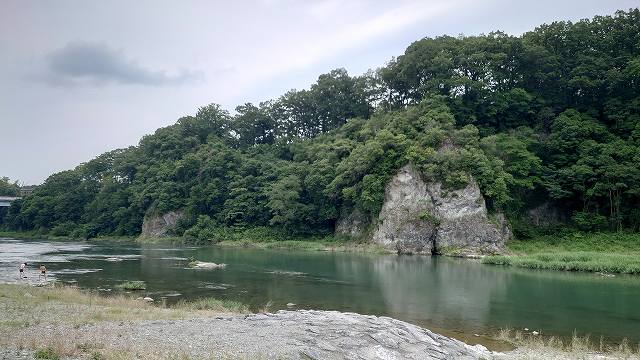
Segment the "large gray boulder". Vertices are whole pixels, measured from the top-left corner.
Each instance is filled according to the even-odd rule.
[[[436,234],[438,219],[432,216],[435,210],[433,201],[425,183],[411,165],[407,165],[396,174],[387,185],[385,191],[385,199],[378,218],[378,225],[373,234],[373,241],[389,249],[402,253],[431,254],[434,248],[434,238]]]
[[[141,235],[141,237],[164,237],[175,227],[177,223],[184,215],[183,211],[179,210],[174,211],[170,211],[164,214],[146,215],[143,220]]]
[[[378,218],[378,223],[373,235],[373,240],[383,246],[401,253],[467,255],[498,253],[502,251],[506,240],[510,235],[504,216],[496,214],[490,218],[487,212],[485,202],[478,185],[471,177],[465,188],[456,190],[444,190],[440,182],[424,182],[419,172],[409,164],[400,169],[387,185],[385,191],[385,200]]]

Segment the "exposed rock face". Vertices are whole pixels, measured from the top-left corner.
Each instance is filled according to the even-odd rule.
[[[349,211],[346,209],[342,209],[340,218],[337,220],[335,228],[335,234],[340,235],[349,236],[355,238],[359,238],[365,235],[366,228],[370,221],[367,218],[360,210],[356,209]]]
[[[426,185],[419,175],[411,166],[407,165],[396,174],[387,185],[385,191],[385,200],[378,218],[378,226],[373,235],[373,240],[387,248],[395,250],[400,253],[432,254],[437,227],[437,219],[432,217],[435,207]]]
[[[161,237],[167,235],[168,231],[174,228],[179,220],[183,217],[184,213],[180,210],[175,211],[170,211],[166,213],[161,215],[145,216],[142,226],[141,237]]]
[[[500,252],[504,247],[504,243],[510,233],[503,215],[498,214],[492,222],[488,216],[484,199],[476,182],[472,178],[465,188],[453,191],[443,190],[440,182],[425,183],[418,172],[410,165],[406,165],[394,176],[385,189],[385,201],[379,216],[377,228],[373,236],[374,241],[386,247],[402,253],[442,253],[462,255],[493,253]]]

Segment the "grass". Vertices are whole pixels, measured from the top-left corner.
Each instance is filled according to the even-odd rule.
[[[126,290],[145,290],[146,288],[146,283],[143,281],[128,281],[123,283],[116,286],[118,288]]]
[[[173,308],[184,310],[204,310],[218,312],[248,313],[248,307],[240,302],[229,300],[223,300],[211,298],[203,298],[195,300],[189,301],[180,300]]]
[[[576,233],[562,236],[543,236],[526,240],[508,242],[509,255],[490,256],[483,259],[483,263],[495,265],[513,266],[522,268],[610,273],[635,274],[640,274],[640,234],[628,233],[604,233],[586,234]]]
[[[36,350],[34,354],[34,358],[37,359],[58,360],[60,359],[60,355],[52,348],[50,347],[46,347],[48,348],[41,348]]]
[[[131,349],[111,349],[100,335],[89,335],[82,330],[82,326],[108,321],[121,323],[144,320],[177,320],[215,316],[224,313],[248,313],[247,307],[239,303],[225,300],[203,299],[192,302],[181,302],[169,308],[163,308],[122,294],[111,296],[100,296],[68,286],[38,287],[13,284],[0,284],[0,347],[15,347],[35,350],[36,359],[56,359],[69,356],[93,359],[123,359],[140,358],[136,352],[131,353]]]
[[[564,339],[552,336],[536,335],[518,330],[506,329],[501,329],[494,339],[512,344],[517,349],[512,353],[508,353],[514,358],[539,359],[537,358],[560,359],[579,359],[602,358],[629,359],[637,359],[640,355],[640,344],[636,347],[632,346],[627,339],[623,339],[619,344],[606,344],[602,337],[595,344],[589,336],[578,336],[575,332],[570,339]]]

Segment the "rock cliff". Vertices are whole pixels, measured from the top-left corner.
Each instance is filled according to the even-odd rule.
[[[141,233],[140,237],[159,237],[166,236],[169,231],[175,227],[177,223],[183,216],[183,213],[182,210],[170,211],[164,214],[152,215],[144,216]]]
[[[504,249],[504,244],[510,233],[505,218],[500,214],[488,215],[484,199],[475,180],[471,179],[465,188],[457,190],[445,190],[439,182],[425,183],[412,165],[405,165],[388,183],[385,190],[385,200],[377,220],[373,234],[373,241],[399,253],[468,255],[498,253]]]

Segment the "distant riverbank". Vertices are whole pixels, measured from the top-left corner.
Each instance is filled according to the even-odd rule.
[[[522,240],[512,240],[508,242],[506,254],[482,257],[482,262],[491,265],[511,266],[523,268],[565,271],[598,272],[604,274],[640,274],[640,233],[579,233],[539,236]],[[206,239],[192,239],[185,237],[143,237],[121,236],[103,236],[90,239],[92,241],[134,241],[142,243],[167,243],[191,245],[212,245],[225,247],[338,252],[353,252],[383,254],[395,253],[376,244],[343,237],[337,237],[330,234],[325,235],[293,236],[265,228],[241,230],[221,229],[212,238],[221,240],[217,241]],[[64,236],[56,236],[34,232],[0,232],[0,237],[23,239],[38,239],[62,241],[68,240],[79,241],[87,240]]]
[[[509,255],[490,256],[483,259],[483,263],[487,264],[511,266],[524,268],[569,271],[599,272],[605,275],[618,273],[627,274],[640,274],[640,233],[595,233],[591,234],[576,233],[556,236],[547,235],[525,240],[508,242]]]

